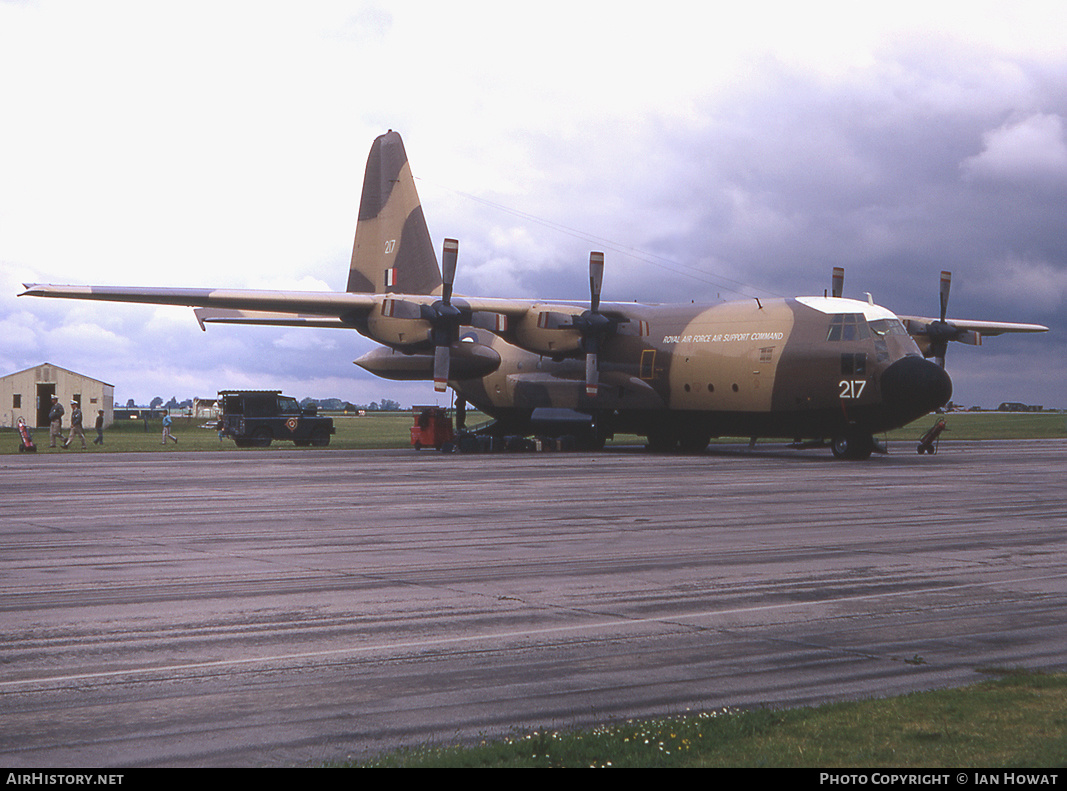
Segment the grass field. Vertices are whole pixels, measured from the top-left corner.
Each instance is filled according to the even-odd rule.
[[[104,446],[92,445],[96,430],[86,430],[89,451],[81,451],[77,440],[65,451],[48,449],[48,429],[33,429],[32,434],[39,451],[56,453],[115,452],[238,450],[231,439],[219,441],[215,430],[202,420],[175,417],[172,429],[179,442],[161,446],[161,425],[157,419],[146,433],[140,420],[114,425],[105,431]],[[946,416],[948,431],[941,437],[945,440],[1025,439],[1038,438],[1067,438],[1067,413],[1010,413],[984,412],[980,413],[953,413]],[[413,416],[408,412],[372,414],[360,417],[335,416],[336,433],[331,439],[330,447],[345,449],[409,448],[409,432]],[[887,435],[890,442],[906,442],[909,446],[935,422],[935,416],[930,415]],[[16,453],[20,443],[15,429],[0,429],[0,453]],[[632,435],[618,435],[610,445],[643,445],[645,439]],[[468,425],[477,426],[485,417],[469,413]],[[293,442],[275,441],[270,448],[294,448]],[[263,452],[271,449],[240,449],[240,452]],[[739,438],[722,440],[736,443]]]
[[[51,453],[112,452],[162,452],[201,451],[268,452],[276,448],[295,449],[292,441],[274,441],[269,448],[237,448],[233,440],[228,438],[220,441],[212,424],[202,419],[173,418],[172,433],[180,441],[163,446],[161,442],[162,427],[159,419],[149,424],[150,431],[145,432],[143,422],[138,420],[115,424],[104,432],[104,446],[92,445],[96,435],[94,428],[85,431],[88,447],[87,451],[80,451],[80,442],[76,439],[67,450],[50,450],[47,428],[32,430],[34,441],[40,451]],[[412,423],[411,413],[376,413],[363,417],[334,417],[336,432],[331,438],[330,448],[357,449],[400,448],[409,447],[409,429]],[[18,436],[14,429],[0,429],[0,452],[6,453],[17,452]],[[69,428],[64,425],[64,437]]]
[[[431,746],[387,754],[357,765],[419,767],[741,767],[895,768],[940,767],[967,768],[1062,767],[1067,760],[1067,675],[1006,671],[1001,677],[967,687],[912,694],[899,697],[784,710],[719,711],[655,720],[613,722],[588,730],[541,729],[469,746]]]
[[[1067,414],[1060,412],[1025,413],[971,412],[944,414],[949,431],[942,435],[942,439],[953,440],[1067,438]],[[915,439],[934,424],[935,416],[929,415],[904,428],[888,433],[888,440]]]

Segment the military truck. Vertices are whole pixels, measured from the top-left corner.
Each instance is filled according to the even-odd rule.
[[[238,447],[267,447],[274,439],[292,441],[298,446],[327,446],[335,429],[332,418],[317,416],[317,406],[302,408],[295,398],[282,395],[280,391],[220,391],[218,395],[222,410],[221,425],[220,429],[224,435],[232,437]]]

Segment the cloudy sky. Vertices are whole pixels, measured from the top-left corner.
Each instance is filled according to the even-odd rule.
[[[376,380],[350,363],[374,344],[349,331],[217,327],[201,333],[189,309],[15,298],[23,282],[344,290],[366,155],[373,138],[391,127],[403,135],[436,248],[447,235],[461,239],[458,293],[584,299],[588,251],[606,250],[605,299],[662,302],[824,293],[833,265],[846,267],[846,296],[866,293],[897,313],[935,315],[940,269],[953,271],[950,316],[1049,324],[1048,335],[990,338],[982,349],[953,344],[947,359],[958,403],[994,406],[1004,399],[1066,407],[1067,295],[1067,4],[1060,2],[729,3],[487,2],[0,2],[0,374],[48,361],[115,384],[116,400],[203,396],[234,387],[279,388],[298,397],[433,402],[432,386]]]

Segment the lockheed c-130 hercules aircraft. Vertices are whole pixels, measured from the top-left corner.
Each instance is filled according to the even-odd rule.
[[[458,396],[494,418],[493,432],[528,435],[547,425],[563,425],[595,447],[617,431],[646,436],[651,449],[702,450],[713,436],[769,437],[830,442],[835,457],[866,459],[876,447],[874,434],[901,426],[947,403],[953,389],[943,361],[948,341],[979,344],[983,336],[1048,330],[1039,325],[945,319],[951,275],[942,272],[940,318],[900,316],[872,302],[842,298],[843,270],[835,268],[831,295],[785,299],[751,299],[707,305],[667,305],[601,302],[604,254],[590,253],[590,303],[453,295],[459,242],[446,238],[439,268],[401,138],[393,130],[375,139],[368,158],[346,293],[210,289],[170,289],[93,286],[27,285],[23,295],[192,306],[201,327],[213,323],[351,328],[383,345],[355,362],[383,378],[407,380],[433,379],[438,392],[451,385]]]

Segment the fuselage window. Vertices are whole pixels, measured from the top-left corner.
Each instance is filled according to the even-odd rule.
[[[841,355],[841,374],[845,376],[866,376],[866,371],[867,357],[866,353],[845,353]]]

